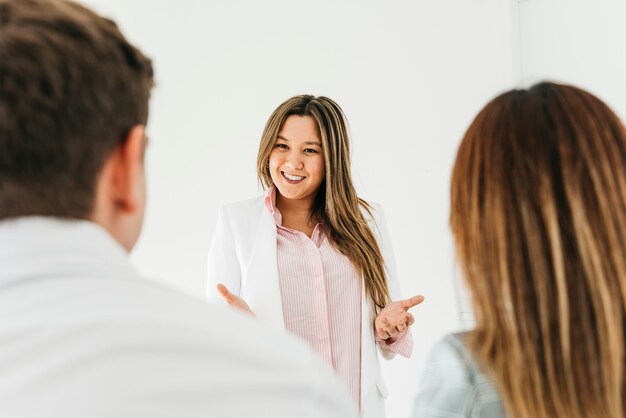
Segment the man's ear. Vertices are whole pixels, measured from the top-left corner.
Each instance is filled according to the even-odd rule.
[[[122,212],[129,213],[136,211],[138,207],[142,205],[144,173],[143,171],[145,142],[144,125],[136,125],[131,128],[126,137],[116,148],[113,152],[109,161],[112,171],[111,197],[117,209]]]

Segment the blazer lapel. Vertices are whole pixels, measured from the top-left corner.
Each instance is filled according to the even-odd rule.
[[[259,226],[254,241],[247,273],[243,285],[243,297],[248,303],[260,321],[276,328],[284,330],[284,323],[277,263],[277,239],[276,224],[270,213],[262,206],[258,224]]]

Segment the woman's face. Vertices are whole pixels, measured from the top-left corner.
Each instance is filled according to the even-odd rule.
[[[291,115],[286,118],[279,132],[275,145],[269,156],[269,164],[270,174],[274,184],[283,197],[289,199],[313,199],[324,178],[324,159],[321,139],[316,120],[310,116]]]

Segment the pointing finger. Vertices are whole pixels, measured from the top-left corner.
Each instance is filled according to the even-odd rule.
[[[235,296],[222,284],[218,283],[216,287],[218,291],[225,301],[229,303],[233,301]]]
[[[422,295],[417,295],[405,300],[401,301],[401,305],[403,309],[407,310],[423,302],[424,298]]]

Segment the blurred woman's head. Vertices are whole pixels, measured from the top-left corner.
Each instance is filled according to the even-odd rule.
[[[459,148],[452,176],[450,222],[462,271],[472,295],[476,318],[476,329],[468,344],[478,359],[497,382],[510,415],[514,417],[624,417],[624,344],[626,285],[626,135],[622,123],[602,101],[582,89],[551,83],[540,83],[527,90],[514,90],[499,96],[486,105],[470,126]]]
[[[369,210],[369,205],[358,197],[351,178],[350,138],[347,120],[339,105],[325,96],[299,95],[286,100],[270,115],[261,138],[257,160],[257,172],[259,180],[264,187],[274,186],[282,199],[312,199],[311,217],[317,222],[323,223],[334,246],[349,259],[363,273],[365,286],[377,306],[382,307],[388,302],[389,294],[381,251],[361,209]]]

